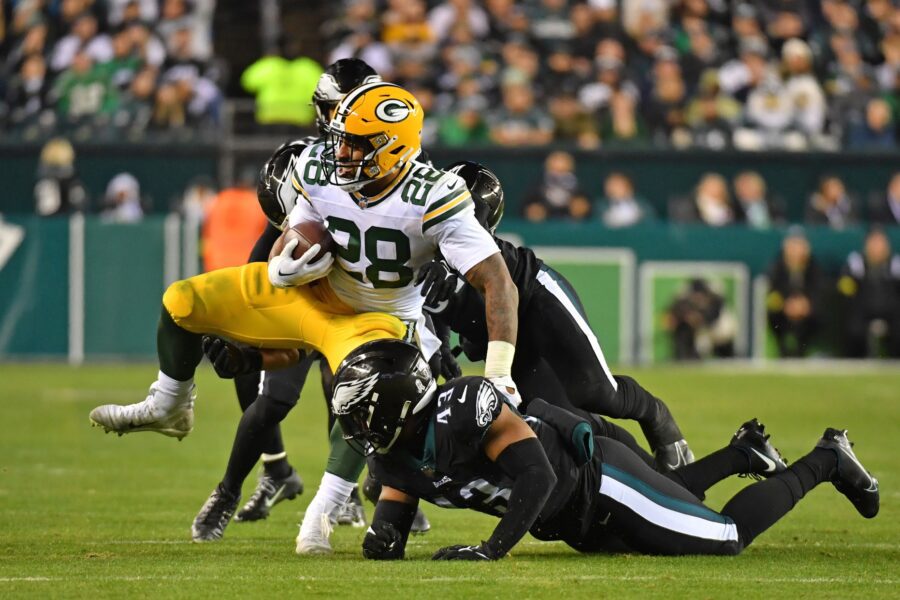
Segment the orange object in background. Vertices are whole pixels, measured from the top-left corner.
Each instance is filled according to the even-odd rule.
[[[259,207],[255,191],[248,187],[232,187],[221,191],[209,206],[202,229],[204,270],[208,272],[217,269],[242,265],[246,263],[253,247],[267,224],[267,220]]]

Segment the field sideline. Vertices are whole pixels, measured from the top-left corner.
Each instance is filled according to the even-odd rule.
[[[392,594],[415,598],[641,597],[656,598],[898,597],[900,586],[900,369],[849,371],[796,368],[785,372],[745,369],[654,368],[629,371],[671,405],[696,454],[703,454],[722,446],[742,421],[757,415],[773,434],[772,440],[789,460],[808,452],[826,426],[847,427],[861,459],[882,482],[882,513],[872,521],[863,520],[829,484],[816,489],[796,510],[738,558],[666,558],[631,556],[581,556],[560,543],[539,543],[527,537],[509,558],[494,564],[437,564],[424,560],[438,547],[452,543],[476,543],[489,535],[495,520],[470,512],[443,510],[425,505],[434,531],[411,541],[407,560],[399,564],[363,561],[359,548],[364,530],[340,528],[332,538],[337,554],[329,558],[300,558],[292,551],[300,515],[320,478],[326,452],[324,407],[316,378],[284,425],[288,453],[308,486],[301,499],[279,505],[267,522],[230,525],[222,542],[198,546],[189,542],[190,522],[222,474],[239,414],[230,383],[217,380],[210,369],[200,371],[196,430],[182,442],[147,432],[118,438],[89,427],[87,414],[96,403],[140,401],[157,370],[150,365],[67,366],[16,364],[0,366],[0,597],[88,597],[162,594],[167,597],[283,597],[289,594],[385,598]],[[747,481],[735,479],[713,489],[707,503],[716,509]],[[248,498],[256,481],[248,481],[243,491]]]

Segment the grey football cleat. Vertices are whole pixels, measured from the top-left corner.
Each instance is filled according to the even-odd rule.
[[[684,439],[683,439],[658,447],[655,451],[655,460],[658,468],[661,472],[672,471],[691,463],[695,460],[693,453]]]
[[[355,487],[347,501],[336,509],[332,516],[337,525],[348,525],[357,528],[365,527],[367,523],[364,507],[360,498],[358,488]]]
[[[154,382],[150,388],[149,394],[143,402],[127,405],[110,404],[99,406],[92,410],[89,416],[92,425],[101,427],[108,433],[112,431],[120,435],[144,431],[152,431],[181,440],[192,431],[194,421],[193,406],[196,396],[196,387],[192,386],[186,397],[177,399],[174,403],[175,407],[167,410],[160,407],[156,396],[163,394]]]
[[[852,449],[853,443],[849,441],[846,430],[827,428],[816,447],[833,450],[837,455],[838,460],[832,482],[836,489],[846,497],[864,518],[873,518],[878,514],[880,506],[880,497],[878,481],[865,468],[856,456]]]
[[[739,428],[730,441],[729,445],[739,449],[747,455],[749,463],[748,472],[741,475],[756,478],[769,477],[786,469],[787,465],[785,460],[778,450],[768,441],[770,436],[765,433],[765,427],[755,418],[746,422]]]
[[[234,517],[235,521],[242,522],[254,521],[267,518],[273,507],[284,500],[291,500],[303,493],[303,482],[296,470],[292,469],[288,477],[281,479],[277,479],[270,476],[263,471],[258,480],[258,484],[255,491],[248,501]]]
[[[194,542],[207,542],[220,540],[240,501],[240,495],[232,495],[219,486],[217,486],[202,507],[191,527],[192,538]]]
[[[426,516],[420,507],[417,507],[416,513],[410,528],[410,533],[414,535],[423,535],[429,531],[431,527],[430,523]]]

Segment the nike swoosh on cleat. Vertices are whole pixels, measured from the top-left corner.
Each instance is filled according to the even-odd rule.
[[[275,493],[270,499],[265,499],[264,503],[267,509],[271,509],[274,505],[280,498],[286,486],[282,485]]]
[[[775,462],[754,448],[750,448],[757,456],[763,460],[767,467],[764,472],[768,473],[773,472],[778,468]]]

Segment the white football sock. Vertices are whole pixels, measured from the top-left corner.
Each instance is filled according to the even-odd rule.
[[[355,482],[347,481],[340,477],[325,471],[322,478],[319,489],[316,496],[322,495],[325,500],[336,505],[342,505],[348,500],[352,491],[356,484]]]
[[[340,506],[347,501],[355,484],[330,473],[325,472],[315,496],[308,506],[301,524],[300,538],[319,534],[322,515],[330,515]]]
[[[159,371],[157,381],[157,389],[163,393],[155,395],[155,402],[157,406],[163,409],[168,410],[190,402],[190,391],[193,384],[193,377],[186,381],[179,381],[174,379]]]

